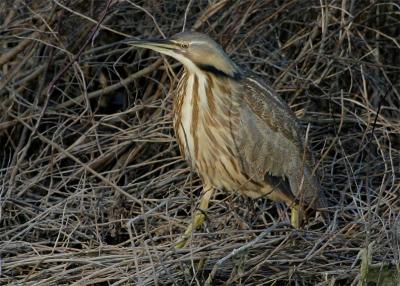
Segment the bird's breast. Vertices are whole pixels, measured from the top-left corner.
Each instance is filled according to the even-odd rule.
[[[217,188],[221,188],[232,190],[243,188],[244,185],[248,184],[249,178],[244,174],[242,174],[235,144],[236,133],[240,127],[239,106],[239,102],[235,95],[235,90],[228,83],[221,81],[206,74],[200,75],[190,74],[183,77],[178,86],[174,107],[175,114],[174,119],[174,127],[180,149],[184,156],[194,169],[198,172],[205,184],[211,185]]]

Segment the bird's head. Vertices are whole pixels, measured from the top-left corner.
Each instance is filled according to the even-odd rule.
[[[237,78],[241,76],[241,71],[236,65],[228,56],[221,47],[221,46],[208,36],[204,34],[196,32],[181,32],[168,39],[154,40],[128,40],[127,44],[137,47],[150,49],[172,57],[182,63],[188,71],[193,73],[204,72],[204,71],[213,73],[218,76],[234,78]]]

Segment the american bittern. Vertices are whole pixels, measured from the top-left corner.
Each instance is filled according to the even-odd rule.
[[[319,181],[313,173],[313,159],[304,141],[302,133],[296,118],[285,102],[263,83],[237,66],[216,42],[206,35],[195,32],[182,32],[168,39],[160,40],[127,41],[133,46],[150,49],[172,57],[181,62],[184,67],[184,72],[179,82],[174,100],[174,129],[181,152],[198,173],[203,183],[204,188],[198,211],[178,246],[184,246],[191,231],[203,224],[204,212],[207,208],[214,189],[223,189],[243,194],[252,198],[266,197],[272,200],[285,202],[292,210],[291,223],[298,228],[302,222],[303,213],[306,208],[315,209],[324,206],[324,199],[320,191]]]

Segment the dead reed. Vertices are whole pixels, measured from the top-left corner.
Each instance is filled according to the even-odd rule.
[[[110,1],[61,0],[45,1],[2,0],[0,6],[0,285],[21,285],[222,285],[365,285],[368,278],[360,269],[364,253],[368,251],[369,263],[381,270],[374,276],[383,283],[384,269],[400,269],[400,6],[393,1],[308,0],[178,1]],[[285,206],[261,199],[255,201],[220,191],[211,204],[205,228],[194,233],[189,248],[175,251],[173,244],[185,228],[194,212],[201,185],[198,178],[179,155],[171,124],[172,93],[181,69],[174,61],[146,51],[130,49],[119,42],[129,35],[142,38],[168,36],[180,31],[184,27],[208,33],[221,43],[235,61],[265,79],[290,105],[309,131],[309,141],[317,159],[323,187],[330,202],[330,222],[324,225],[317,219],[310,221],[305,230],[297,231],[284,224],[289,219]]]

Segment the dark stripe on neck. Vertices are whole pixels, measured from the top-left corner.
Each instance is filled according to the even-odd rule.
[[[203,71],[211,73],[216,76],[218,77],[227,78],[238,80],[241,79],[242,75],[240,72],[236,72],[232,75],[230,75],[219,69],[218,69],[214,66],[206,64],[197,64],[198,68],[202,70]]]

